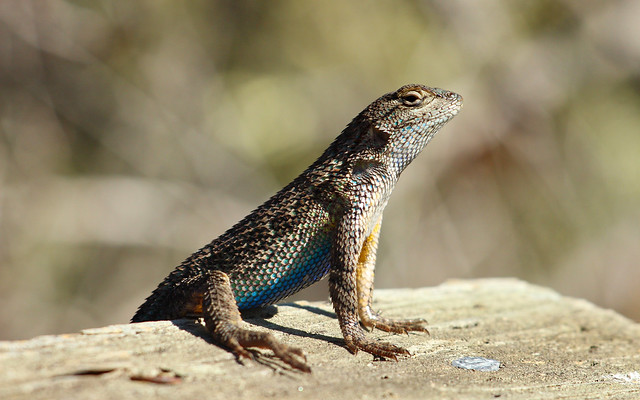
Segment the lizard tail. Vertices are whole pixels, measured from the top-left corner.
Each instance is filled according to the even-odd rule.
[[[170,320],[182,318],[201,313],[201,296],[197,293],[203,293],[197,290],[199,286],[196,281],[204,279],[202,275],[198,275],[197,271],[183,269],[179,267],[168,276],[164,280],[151,294],[139,308],[131,320],[132,323],[137,322],[149,321]]]

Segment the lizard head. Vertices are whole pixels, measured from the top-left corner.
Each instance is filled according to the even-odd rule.
[[[399,173],[411,162],[426,145],[443,125],[457,114],[462,107],[462,96],[446,90],[415,84],[402,86],[396,91],[384,95],[372,103],[359,115],[360,137],[356,139],[361,149],[378,159],[392,162],[387,166],[395,169]],[[368,124],[368,129],[362,129],[364,124]]]

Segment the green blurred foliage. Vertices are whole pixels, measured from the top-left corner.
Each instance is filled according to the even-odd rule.
[[[0,339],[21,338],[127,321],[141,301],[176,264],[245,215],[309,165],[358,111],[380,95],[412,81],[447,88],[465,96],[465,108],[404,174],[385,214],[378,260],[376,287],[413,287],[437,284],[447,279],[492,276],[515,276],[593,301],[639,320],[640,198],[640,3],[632,1],[575,0],[515,2],[495,0],[355,1],[136,1],[8,1],[0,2],[0,302]],[[296,298],[327,299],[322,283]]]

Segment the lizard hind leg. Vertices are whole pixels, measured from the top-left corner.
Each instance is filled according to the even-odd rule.
[[[253,331],[242,327],[242,319],[235,300],[228,276],[222,271],[211,271],[207,273],[207,278],[202,305],[205,324],[217,343],[229,349],[238,357],[253,358],[252,353],[247,350],[251,347],[263,348],[272,350],[277,357],[290,366],[304,372],[311,372],[310,368],[306,363],[306,358],[300,349],[283,344],[276,340],[271,333]]]

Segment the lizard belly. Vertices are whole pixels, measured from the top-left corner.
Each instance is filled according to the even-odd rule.
[[[323,278],[329,272],[330,264],[330,255],[331,241],[328,235],[322,235],[307,242],[304,246],[294,247],[282,246],[282,251],[275,253],[263,263],[241,273],[228,273],[238,308],[242,310],[273,304],[282,299],[291,295]]]

